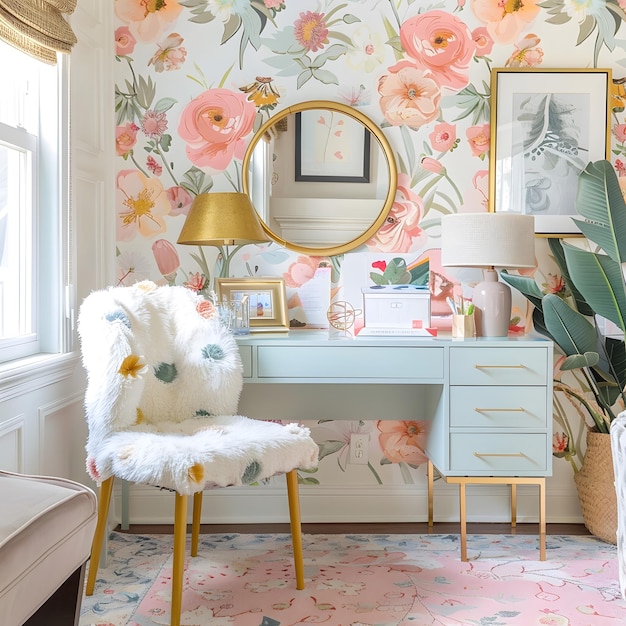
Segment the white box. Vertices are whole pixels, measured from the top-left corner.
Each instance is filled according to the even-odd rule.
[[[430,328],[430,294],[427,288],[409,284],[404,285],[390,285],[366,287],[362,289],[364,301],[364,327],[369,328],[398,328],[421,329]]]

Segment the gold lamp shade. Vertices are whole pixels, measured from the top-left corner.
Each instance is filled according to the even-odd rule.
[[[185,222],[176,243],[190,245],[238,245],[270,241],[264,232],[256,212],[247,194],[236,192],[216,192],[197,195],[193,201]]]

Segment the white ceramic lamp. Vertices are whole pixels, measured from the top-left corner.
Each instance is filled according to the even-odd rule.
[[[441,221],[441,253],[442,265],[448,267],[472,267],[484,269],[483,281],[477,284],[474,288],[472,300],[475,307],[475,319],[477,335],[484,337],[507,337],[511,314],[511,290],[507,284],[498,280],[498,275],[494,268],[530,268],[535,267],[534,216],[503,212],[483,212],[481,213],[463,213],[444,215]]]

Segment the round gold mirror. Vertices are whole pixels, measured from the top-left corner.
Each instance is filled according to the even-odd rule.
[[[393,204],[397,183],[397,169],[391,146],[380,128],[360,111],[346,105],[329,101],[309,101],[287,108],[265,122],[254,136],[246,152],[243,163],[243,189],[250,197],[258,213],[265,231],[270,238],[289,249],[309,255],[324,256],[340,254],[356,248],[374,235],[384,222]]]

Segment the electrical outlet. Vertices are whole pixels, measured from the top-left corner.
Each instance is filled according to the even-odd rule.
[[[367,465],[368,461],[369,434],[356,433],[352,433],[350,437],[350,456],[349,463],[356,464]]]

